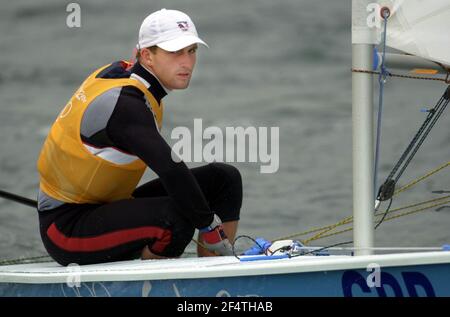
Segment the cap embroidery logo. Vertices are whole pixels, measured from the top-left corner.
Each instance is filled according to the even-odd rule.
[[[177,23],[179,28],[183,31],[187,31],[189,28],[188,22],[186,21],[178,21]]]

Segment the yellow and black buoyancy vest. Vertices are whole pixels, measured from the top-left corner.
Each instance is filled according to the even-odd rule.
[[[93,154],[83,145],[80,134],[80,128],[83,115],[91,102],[97,97],[111,89],[126,86],[134,86],[144,93],[154,115],[159,128],[162,126],[163,105],[158,103],[154,97],[141,82],[133,78],[96,78],[97,74],[111,65],[107,65],[93,72],[75,93],[61,112],[53,124],[41,151],[38,161],[38,170],[40,174],[40,189],[46,194],[55,199],[70,203],[104,203],[129,198],[140,180],[146,168],[146,164],[138,158],[130,163],[120,164],[113,163]]]

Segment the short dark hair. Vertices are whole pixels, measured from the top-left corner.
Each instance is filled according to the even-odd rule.
[[[148,49],[153,53],[155,54],[157,50],[157,46],[155,45],[150,47],[145,47]],[[142,49],[138,49],[136,52],[136,59],[139,59],[141,55],[141,50],[145,48],[140,48]]]

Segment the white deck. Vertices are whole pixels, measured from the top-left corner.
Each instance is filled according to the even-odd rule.
[[[54,262],[5,266],[0,266],[0,283],[65,283],[68,277],[79,276],[82,282],[109,281],[126,281],[151,280],[209,278],[220,277],[243,276],[295,273],[356,269],[365,269],[370,263],[376,263],[382,267],[388,267],[450,263],[450,252],[441,251],[435,252],[360,256],[356,257],[344,256],[304,256],[288,259],[264,261],[241,262],[234,257],[190,258],[159,260],[149,260],[143,261],[139,260],[80,266],[62,267]]]

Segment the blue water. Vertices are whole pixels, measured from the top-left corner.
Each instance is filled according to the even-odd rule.
[[[0,188],[35,199],[39,178],[35,166],[40,148],[54,118],[83,80],[93,69],[114,60],[130,57],[141,21],[147,14],[163,7],[183,10],[191,15],[201,36],[210,45],[210,49],[199,49],[197,66],[189,90],[173,92],[165,100],[166,108],[164,134],[170,140],[170,131],[177,126],[193,126],[194,117],[203,119],[204,125],[224,126],[277,126],[280,130],[280,168],[276,174],[259,174],[259,164],[232,163],[241,170],[244,182],[244,200],[239,233],[270,239],[334,222],[352,214],[351,128],[351,1],[282,0],[278,1],[159,1],[78,1],[81,7],[81,28],[69,28],[65,25],[67,14],[64,1],[47,0],[43,1],[15,1],[3,6],[0,12],[0,103]],[[424,119],[420,108],[433,106],[442,93],[444,85],[434,82],[391,79],[386,87],[380,170],[380,178],[385,177]],[[438,212],[431,210],[384,224],[376,231],[376,245],[381,246],[437,246],[449,242],[450,207]],[[0,199],[0,259],[39,255],[45,252],[39,238],[36,212],[28,207]],[[401,179],[402,185],[449,160],[450,150],[449,116],[447,111]],[[396,207],[442,196],[431,191],[449,190],[449,169],[421,183],[394,201]],[[318,246],[351,239],[351,232],[338,237],[317,241]],[[155,177],[148,172],[142,181]]]

